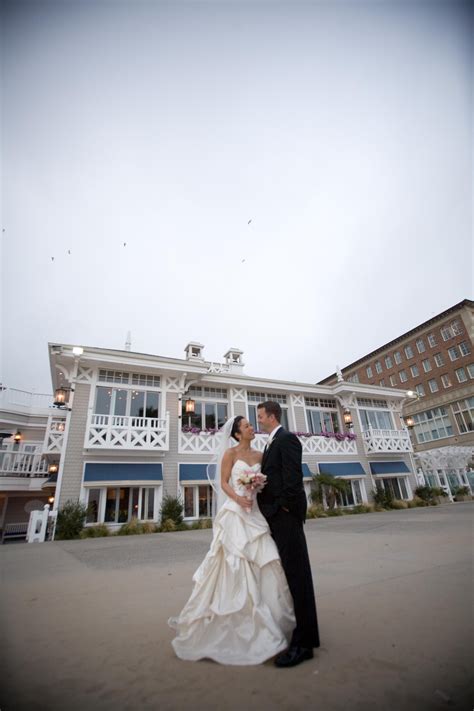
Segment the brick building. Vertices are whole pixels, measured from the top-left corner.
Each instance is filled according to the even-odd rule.
[[[474,448],[474,358],[473,354],[474,324],[474,301],[466,299],[343,368],[339,374],[335,373],[320,381],[319,385],[330,385],[340,380],[382,387],[405,388],[411,395],[404,401],[403,414],[406,420],[410,415],[413,419],[412,437],[416,463],[423,473],[426,482],[449,489],[450,493],[464,480],[464,470],[471,467]]]

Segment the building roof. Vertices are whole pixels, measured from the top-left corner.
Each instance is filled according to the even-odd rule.
[[[474,301],[469,299],[465,299],[451,307],[396,338],[362,357],[343,368],[342,371],[349,371],[361,365],[367,360],[397,345],[428,327],[459,311],[465,307],[469,307],[474,308]],[[332,380],[337,377],[337,373],[335,373],[317,382],[320,385],[328,384]]]

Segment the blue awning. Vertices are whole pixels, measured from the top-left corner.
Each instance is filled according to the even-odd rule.
[[[321,474],[324,474],[338,477],[343,476],[365,476],[365,472],[360,462],[341,462],[337,463],[319,463],[319,470]]]
[[[84,475],[84,483],[97,482],[122,482],[126,481],[135,482],[142,481],[151,482],[163,480],[162,463],[86,463]]]
[[[304,463],[302,464],[303,474],[303,478],[306,479],[312,479],[313,475],[310,469],[309,468],[308,464]]]
[[[208,482],[207,471],[207,464],[179,464],[179,481],[199,481]]]
[[[383,462],[370,462],[370,466],[372,474],[376,475],[389,474],[403,474],[410,473],[410,470],[404,461],[385,461]]]

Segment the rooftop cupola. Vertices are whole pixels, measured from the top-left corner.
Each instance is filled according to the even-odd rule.
[[[242,357],[244,352],[237,348],[230,348],[224,355],[225,362],[229,367],[230,372],[241,373],[243,370],[244,365]]]
[[[204,359],[203,353],[204,345],[196,342],[189,342],[185,348],[186,360],[191,361],[197,361],[202,363]]]

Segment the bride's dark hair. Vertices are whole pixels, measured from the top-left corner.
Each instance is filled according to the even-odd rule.
[[[235,435],[239,433],[240,433],[240,425],[241,421],[245,418],[242,416],[238,416],[236,417],[235,417],[230,435],[230,436],[239,443],[240,439]]]

